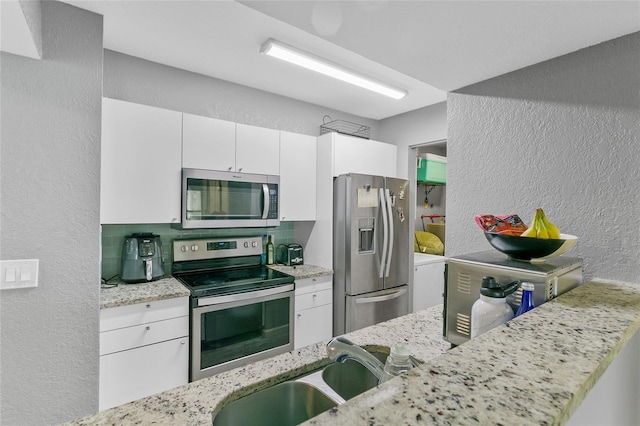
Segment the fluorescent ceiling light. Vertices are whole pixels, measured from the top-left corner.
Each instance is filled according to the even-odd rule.
[[[400,99],[407,95],[407,91],[379,82],[333,63],[329,61],[269,38],[262,46],[260,52],[267,55],[280,59],[343,81],[395,99]]]

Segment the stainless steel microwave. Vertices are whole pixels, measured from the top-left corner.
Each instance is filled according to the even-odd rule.
[[[279,214],[279,176],[229,172],[197,169],[182,168],[181,229],[210,228],[247,227],[271,227],[280,225]]]

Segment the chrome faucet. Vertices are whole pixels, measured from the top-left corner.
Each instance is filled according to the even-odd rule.
[[[378,380],[379,383],[384,373],[384,365],[373,355],[344,337],[335,337],[326,346],[327,355],[332,361],[342,363],[349,359],[351,359],[358,362],[370,371]]]

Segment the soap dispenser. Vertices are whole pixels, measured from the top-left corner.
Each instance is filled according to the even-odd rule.
[[[413,367],[413,365],[410,359],[410,354],[407,348],[401,344],[396,344],[391,348],[390,353],[386,361],[383,374],[378,383],[382,383],[394,377],[404,373]]]
[[[511,283],[503,285],[495,281],[494,277],[489,276],[485,276],[482,280],[480,292],[480,298],[473,304],[471,314],[471,339],[514,318],[514,311],[506,301],[506,297],[516,291],[520,285],[520,281],[515,281]]]

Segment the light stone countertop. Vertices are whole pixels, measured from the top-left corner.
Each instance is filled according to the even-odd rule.
[[[496,328],[463,345],[447,351],[450,345],[442,340],[442,305],[347,334],[349,339],[369,349],[387,348],[397,342],[403,342],[416,357],[427,363],[310,420],[306,424],[321,425],[385,424],[562,424],[569,418],[595,383],[640,326],[640,284],[595,280],[571,291],[502,326]],[[313,345],[195,382],[74,421],[70,425],[151,424],[211,425],[213,413],[229,401],[322,367],[326,364],[324,342]]]
[[[190,291],[177,280],[170,276],[158,280],[149,282],[129,284],[119,281],[110,281],[108,285],[117,284],[117,286],[109,288],[101,287],[100,296],[100,309],[111,308],[139,303],[151,302],[152,301],[188,296],[190,295]]]
[[[333,270],[313,265],[307,265],[307,264],[295,266],[288,266],[275,264],[273,265],[268,265],[268,267],[295,277],[297,279],[302,279],[322,276],[329,275],[333,275]]]

